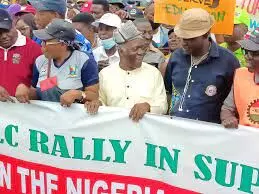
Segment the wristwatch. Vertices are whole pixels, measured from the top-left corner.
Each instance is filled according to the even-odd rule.
[[[84,103],[86,98],[86,95],[84,91],[81,92],[82,97],[80,101],[82,103]]]
[[[77,103],[83,103],[81,104],[85,103],[86,96],[85,92],[81,91],[81,99],[80,100],[78,99],[74,101]]]

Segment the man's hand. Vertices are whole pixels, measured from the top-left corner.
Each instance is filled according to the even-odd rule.
[[[100,101],[99,100],[95,100],[90,102],[88,100],[85,104],[85,108],[86,108],[88,113],[92,115],[97,114],[99,107],[102,105]]]
[[[129,116],[133,121],[137,122],[141,119],[142,119],[145,114],[145,113],[150,112],[150,105],[147,103],[138,103],[140,104],[135,104],[133,108],[132,108]]]
[[[119,10],[114,13],[119,16],[121,19],[122,20],[127,19],[125,18],[129,18],[129,16],[128,12],[127,12],[123,10]]]
[[[80,100],[82,97],[82,92],[78,90],[70,90],[66,92],[62,95],[61,94],[60,100],[61,106],[63,106],[70,107],[75,101],[76,100]]]
[[[14,103],[14,101],[10,96],[8,92],[7,93],[6,89],[0,86],[0,101],[4,102],[9,101],[13,103]]]
[[[21,103],[30,103],[30,88],[29,88],[25,85],[23,84],[19,84],[17,88],[16,87],[16,92],[15,96],[17,100]]]
[[[231,129],[229,128],[236,129],[238,128],[238,123],[239,123],[238,119],[234,116],[231,116],[227,118],[222,121],[222,125],[226,128],[228,128]]]

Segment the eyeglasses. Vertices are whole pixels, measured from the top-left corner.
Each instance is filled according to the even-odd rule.
[[[251,57],[254,57],[252,58],[257,57],[259,56],[259,51],[249,51],[244,49],[242,50],[244,55]]]
[[[51,42],[43,41],[42,44],[42,46],[53,45],[61,44],[61,42]]]

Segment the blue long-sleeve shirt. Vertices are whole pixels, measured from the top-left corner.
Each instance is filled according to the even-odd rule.
[[[183,49],[179,49],[174,52],[171,57],[166,71],[165,80],[165,86],[168,93],[172,95],[170,111],[170,115],[186,118],[210,122],[216,123],[220,123],[220,111],[224,101],[230,92],[233,81],[234,73],[235,71],[240,65],[238,61],[231,52],[219,46],[215,42],[211,41],[211,48],[207,59],[200,63],[199,65],[195,65],[192,69],[188,86],[185,94],[183,96],[189,70],[191,66],[191,57]]]

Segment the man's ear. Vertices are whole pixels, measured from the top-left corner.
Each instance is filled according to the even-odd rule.
[[[208,32],[202,36],[206,39],[208,39],[209,35],[210,37],[211,31]]]
[[[118,45],[118,50],[119,54],[121,54],[125,53],[125,49],[123,45]]]

